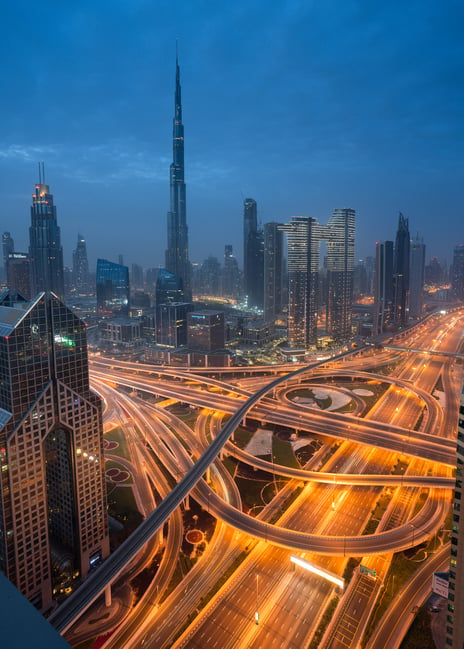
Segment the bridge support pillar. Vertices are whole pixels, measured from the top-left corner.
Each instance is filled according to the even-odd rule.
[[[159,534],[159,538],[158,540],[160,545],[163,545],[164,541],[163,530],[163,526],[161,526],[158,533]]]
[[[209,483],[211,482],[211,473],[210,466],[208,466],[206,473],[206,482]],[[220,459],[222,460],[222,455]],[[222,451],[221,452],[222,454]]]
[[[186,510],[190,510],[189,498],[189,494],[187,494],[184,501],[184,506]]]
[[[105,603],[106,607],[110,607],[112,603],[111,589],[111,585],[108,585],[105,589]]]

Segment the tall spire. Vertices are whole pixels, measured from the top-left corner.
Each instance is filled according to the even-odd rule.
[[[180,70],[178,58],[178,47],[176,42],[176,72],[175,95],[175,107],[173,123],[173,161],[170,167],[170,210],[167,216],[167,244],[165,268],[182,279],[184,291],[187,300],[190,299],[190,267],[188,253],[188,229],[186,219],[186,189],[184,179],[184,129],[182,121],[181,87],[180,82]]]

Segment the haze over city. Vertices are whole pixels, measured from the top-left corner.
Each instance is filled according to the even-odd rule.
[[[409,218],[411,234],[419,232],[427,246],[427,254],[451,261],[452,248],[460,239],[462,168],[458,162],[462,151],[463,45],[460,32],[463,10],[458,2],[396,2],[373,7],[352,1],[316,3],[284,2],[275,7],[263,2],[236,2],[231,6],[209,3],[127,3],[63,5],[23,2],[3,8],[4,33],[0,47],[4,61],[1,119],[0,170],[3,188],[2,229],[12,232],[18,250],[27,250],[31,195],[38,179],[37,162],[44,159],[46,179],[55,198],[62,235],[65,263],[69,264],[79,231],[87,241],[91,268],[98,256],[140,263],[146,267],[163,265],[166,246],[166,214],[169,208],[169,165],[172,159],[172,121],[176,38],[181,69],[190,259],[200,261],[209,254],[221,257],[226,243],[231,243],[241,264],[243,199],[249,196],[257,200],[259,220],[287,222],[292,215],[313,216],[325,224],[335,207],[354,207],[357,215],[356,256],[374,255],[375,240],[393,239],[399,210]],[[446,224],[437,234],[437,223]]]

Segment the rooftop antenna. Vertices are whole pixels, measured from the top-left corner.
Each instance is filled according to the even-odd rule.
[[[45,184],[45,177],[44,166],[44,162],[42,162],[42,183]]]
[[[41,184],[41,171],[40,162],[38,163],[39,173],[39,184]]]

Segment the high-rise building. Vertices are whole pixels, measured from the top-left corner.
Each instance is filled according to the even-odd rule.
[[[425,282],[430,285],[438,285],[442,283],[444,274],[443,269],[440,262],[437,257],[431,257],[429,264],[425,268]]]
[[[408,220],[400,211],[398,226],[395,243],[394,260],[394,293],[393,297],[394,301],[394,321],[397,326],[404,326],[408,324],[409,306],[410,278],[410,238]]]
[[[183,288],[187,301],[191,300],[190,271],[188,248],[188,230],[186,218],[186,188],[184,178],[184,127],[182,121],[182,112],[180,74],[177,53],[176,54],[175,112],[173,123],[173,161],[170,167],[170,210],[167,216],[167,247],[165,259],[165,265],[167,270],[181,278],[183,282]]]
[[[326,226],[320,226],[321,236],[327,240],[327,279],[328,287],[327,310],[327,331],[336,341],[345,340],[351,336],[352,307],[353,293],[354,254],[355,234],[355,210],[350,208],[335,209]]]
[[[73,252],[73,286],[78,293],[86,293],[90,290],[89,273],[88,260],[86,246],[86,242],[82,235],[78,234],[76,248]]]
[[[273,222],[264,224],[264,320],[271,323],[282,312],[283,284],[283,234],[281,229],[279,229],[280,224]]]
[[[12,290],[17,290],[27,299],[31,299],[31,285],[30,262],[29,256],[25,253],[17,252],[13,252],[8,254],[7,265],[7,287]]]
[[[464,513],[461,508],[464,497],[463,483],[464,477],[464,386],[460,398],[457,441],[457,459],[454,501],[452,516],[451,531],[450,560],[447,621],[446,626],[446,646],[452,649],[461,649],[464,645]]]
[[[409,307],[409,315],[413,318],[418,318],[422,315],[423,305],[424,282],[425,270],[425,244],[418,237],[411,242],[410,251],[410,284]]]
[[[165,269],[159,269],[156,281],[155,296],[155,301],[156,305],[170,303],[174,302],[179,303],[184,301],[183,283],[181,278],[170,272]]]
[[[319,225],[316,219],[309,217],[293,217],[290,223],[277,228],[287,233],[288,249],[288,340],[293,347],[306,347],[317,344],[317,319],[320,294],[319,259],[321,241],[327,240],[327,330],[335,340],[343,340],[351,337],[351,329],[354,259],[355,210],[349,208],[335,209],[327,225]]]
[[[225,245],[222,290],[223,296],[227,297],[236,298],[240,295],[240,273],[235,255],[233,253],[233,248],[231,244]]]
[[[2,244],[3,260],[3,264],[6,274],[8,258],[9,254],[14,252],[14,241],[10,233],[5,231],[2,236]]]
[[[35,187],[35,192],[32,197],[31,216],[31,225],[29,230],[30,240],[29,254],[31,263],[31,287],[33,296],[41,291],[50,291],[56,294],[60,299],[64,301],[64,286],[63,253],[61,244],[60,229],[57,223],[56,208],[53,202],[53,195],[49,192],[49,187],[45,182],[43,163],[41,170],[39,164],[39,182]]]
[[[257,210],[257,204],[255,200],[251,198],[244,199],[244,289],[245,293],[248,297],[248,305],[254,307],[263,308],[264,304],[264,248],[263,233],[262,229],[258,227]]]
[[[451,292],[453,299],[461,301],[464,300],[464,244],[460,244],[454,248],[452,265],[451,270]]]
[[[187,315],[193,308],[192,303],[181,303],[171,302],[157,305],[155,311],[156,316],[155,320],[156,332],[156,344],[175,348],[187,345]]]
[[[103,433],[101,400],[89,387],[86,329],[84,324],[51,293],[39,293],[31,302],[12,291],[7,290],[0,297],[0,479],[0,568],[25,596],[39,608],[50,606],[53,588],[66,575],[68,580],[76,570],[84,579],[90,568],[109,554],[109,542],[106,507],[106,493],[103,454]]]
[[[393,241],[376,242],[376,258],[374,294],[374,312],[373,335],[382,334],[392,323],[393,319]]]
[[[131,286],[136,289],[143,289],[144,287],[143,271],[143,267],[138,264],[132,264],[131,271]]]
[[[320,238],[319,225],[313,217],[294,216],[289,223],[277,227],[287,233],[288,252],[288,340],[290,345],[295,348],[306,348],[317,343],[317,316],[319,284],[319,248]]]
[[[208,353],[224,348],[225,344],[225,328],[224,313],[211,310],[202,310],[188,313],[187,318],[187,339],[189,349],[196,351]]]
[[[99,317],[110,317],[127,316],[129,313],[130,297],[129,274],[128,267],[103,259],[97,259],[96,283],[97,313]]]
[[[198,290],[201,295],[219,296],[221,293],[221,285],[220,285],[222,273],[220,264],[217,258],[210,255],[207,259],[205,259],[198,270],[196,285]]]

